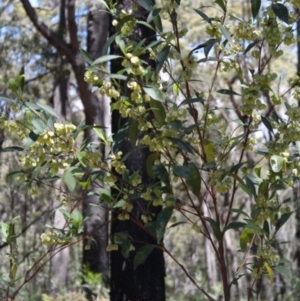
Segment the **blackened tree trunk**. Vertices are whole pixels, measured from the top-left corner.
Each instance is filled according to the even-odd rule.
[[[143,264],[134,269],[134,258],[140,247],[146,244],[157,244],[156,239],[147,233],[141,226],[137,225],[136,220],[140,220],[142,213],[149,211],[153,213],[153,221],[162,208],[150,206],[145,200],[139,198],[134,200],[134,208],[129,221],[121,221],[117,219],[118,212],[112,212],[111,234],[112,238],[115,233],[127,231],[132,239],[136,251],[131,251],[128,258],[124,258],[119,250],[111,252],[111,301],[165,301],[165,285],[164,281],[165,271],[163,252],[159,248],[155,248]],[[120,130],[124,131],[122,144],[119,149],[124,155],[130,153],[129,157],[126,159],[125,164],[130,174],[135,171],[139,171],[142,178],[142,183],[146,185],[153,184],[154,180],[150,178],[146,171],[146,160],[150,154],[150,150],[139,144],[140,134],[136,146],[131,145],[126,127],[127,120],[123,119],[117,111],[113,111],[112,116],[112,130],[113,134],[117,134]],[[133,37],[137,42],[146,39],[145,45],[155,40],[155,33],[147,27],[138,25],[133,33]],[[120,61],[114,59],[111,63],[111,72],[116,73],[123,68]],[[118,2],[118,10],[124,9],[129,10],[132,1],[128,0],[122,0]],[[114,44],[111,49],[112,54],[120,54],[120,50]],[[147,57],[143,57],[143,61],[149,61]],[[143,13],[143,9],[139,7],[139,12]],[[126,84],[121,87],[126,91]]]

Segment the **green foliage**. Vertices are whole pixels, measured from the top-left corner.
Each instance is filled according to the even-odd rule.
[[[19,111],[16,115],[1,116],[1,129],[16,136],[18,142],[2,149],[2,153],[19,153],[20,167],[7,175],[16,178],[20,188],[32,189],[38,185],[48,185],[59,178],[67,185],[63,189],[51,186],[61,201],[60,211],[66,222],[62,229],[50,227],[41,235],[42,243],[51,249],[60,250],[81,240],[85,220],[78,209],[81,191],[100,197],[100,203],[106,203],[110,211],[118,212],[117,218],[122,221],[132,220],[156,240],[157,245],[145,245],[135,250],[136,242],[128,232],[115,232],[107,251],[121,250],[123,257],[128,258],[131,251],[135,251],[134,269],[143,264],[154,248],[160,248],[174,260],[199,291],[210,300],[222,294],[225,301],[229,301],[232,284],[250,277],[249,290],[243,286],[243,296],[250,300],[252,295],[261,293],[252,289],[267,276],[272,284],[278,272],[285,276],[291,276],[289,263],[281,259],[279,232],[294,213],[286,200],[299,179],[300,111],[296,105],[299,98],[299,77],[295,77],[288,83],[280,84],[280,75],[270,71],[274,61],[284,54],[282,45],[296,45],[292,27],[298,19],[291,10],[292,1],[272,3],[262,8],[261,1],[251,0],[251,14],[244,20],[240,16],[228,15],[229,1],[217,0],[209,7],[201,7],[193,11],[204,24],[206,35],[194,45],[184,43],[187,32],[179,20],[180,1],[163,2],[155,7],[150,0],[136,1],[146,11],[146,18],[134,5],[131,12],[117,12],[114,6],[107,6],[113,17],[116,33],[107,41],[103,55],[94,61],[84,49],[80,52],[88,64],[85,80],[101,93],[113,99],[112,110],[117,110],[127,122],[111,139],[99,125],[89,126],[60,122],[55,111],[45,103],[28,101],[24,91],[24,71],[7,81],[14,98],[0,95],[9,112]],[[182,227],[212,249],[219,267],[220,285],[213,291],[206,282],[197,281],[176,258],[164,243],[163,239],[170,229]],[[130,173],[124,162],[140,147],[147,147],[151,153],[147,159],[145,170],[157,182],[146,185],[137,171]],[[18,266],[12,255],[17,242],[13,221],[1,224],[4,241],[11,246],[9,277],[2,277],[11,287],[18,274]],[[137,23],[155,31],[158,41],[145,47],[144,42],[129,39]],[[121,58],[124,69],[117,74],[109,74],[103,70],[106,62]],[[79,132],[92,128],[101,142],[91,142],[88,138],[78,144]],[[126,130],[130,132],[129,139],[134,148],[130,153],[124,154],[119,150]],[[99,275],[85,269],[83,277],[88,285],[95,286],[101,281]],[[226,247],[234,248],[234,255],[239,263],[235,272],[231,269]],[[133,212],[137,197],[149,203],[138,217]],[[120,48],[123,55],[107,55],[108,48],[115,42]],[[148,209],[152,206],[162,208],[155,220]],[[109,154],[103,158],[99,148],[112,146]],[[107,188],[102,188],[100,182],[118,191],[115,199]],[[131,96],[125,94],[119,81],[125,81]],[[144,60],[145,55],[156,62],[155,69]],[[166,30],[164,19],[169,20],[170,31]],[[228,237],[235,242],[234,247],[228,244]],[[198,75],[208,71],[208,77]],[[289,98],[283,108],[283,98]],[[191,49],[184,51],[182,44]],[[92,185],[100,188],[92,191]]]

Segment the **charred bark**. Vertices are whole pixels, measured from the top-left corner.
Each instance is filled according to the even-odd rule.
[[[129,221],[121,221],[117,219],[118,211],[112,213],[111,233],[112,237],[115,233],[128,231],[136,251],[131,251],[128,258],[124,258],[119,250],[111,252],[111,301],[125,301],[129,300],[134,301],[165,301],[165,282],[164,284],[165,269],[163,253],[160,249],[155,248],[143,264],[134,269],[133,263],[136,253],[140,247],[146,244],[157,244],[156,239],[148,233],[141,226],[141,217],[142,213],[149,211],[153,214],[153,221],[162,208],[149,206],[149,202],[137,197],[133,202],[134,208]],[[124,135],[119,149],[124,155],[131,153],[126,160],[125,164],[130,174],[136,171],[139,172],[142,178],[142,183],[146,186],[153,184],[155,180],[151,179],[146,171],[146,161],[150,153],[149,149],[139,144],[139,140],[142,136],[141,132],[135,147],[130,143],[127,125],[128,119],[123,119],[117,111],[112,111],[112,131],[115,138],[119,135]],[[138,42],[146,38],[145,45],[155,40],[155,33],[150,29],[139,24],[134,31],[132,38]],[[111,73],[116,73],[123,68],[120,60],[113,60],[111,63]],[[118,10],[124,9],[128,10],[131,4],[129,0],[118,1]],[[110,51],[114,54],[121,54],[117,45],[113,45]],[[126,84],[122,84],[123,91],[126,95]],[[149,58],[145,56],[141,58],[149,63]],[[139,13],[143,13],[143,9],[139,6]]]

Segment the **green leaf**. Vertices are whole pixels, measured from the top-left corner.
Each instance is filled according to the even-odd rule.
[[[220,241],[222,238],[222,234],[219,226],[216,221],[209,217],[204,217],[204,219],[208,221],[210,224],[212,228],[214,234],[217,240]]]
[[[98,137],[104,142],[106,146],[108,146],[110,142],[109,139],[108,140],[102,128],[98,127],[93,127],[94,130]]]
[[[275,229],[276,228],[275,232],[277,232],[287,221],[293,213],[294,212],[287,212],[289,213],[282,214],[278,221],[276,223]]]
[[[263,224],[263,229],[269,239],[270,232],[270,229],[269,224],[267,220],[265,220]]]
[[[88,52],[81,48],[79,49],[85,61],[91,65],[93,64],[93,62]]]
[[[118,201],[113,207],[114,208],[119,208],[123,207],[126,203],[126,201],[122,199]]]
[[[168,57],[170,50],[171,47],[169,46],[167,46],[163,48],[158,54],[156,58],[156,71],[159,72],[163,66],[163,65],[165,61]]]
[[[280,156],[276,155],[272,155],[274,156],[271,156],[270,161],[271,168],[273,172],[277,173],[281,171],[283,166],[284,158]]]
[[[153,4],[152,0],[137,0],[138,5],[142,6],[145,9],[149,12],[151,11]]]
[[[201,97],[196,97],[198,98],[188,98],[184,100],[180,103],[178,107],[182,106],[183,105],[194,103],[196,103],[201,102],[199,103],[204,104],[205,100]]]
[[[93,65],[101,64],[112,60],[115,59],[122,58],[122,56],[116,55],[104,55],[106,56],[102,56],[97,59],[93,62]]]
[[[114,42],[115,38],[119,33],[118,32],[116,33],[111,36],[110,37],[106,42],[102,50],[102,56],[108,55],[107,54],[109,49],[112,43]],[[90,64],[94,63],[92,62],[92,60]]]
[[[46,125],[39,119],[32,119],[32,121],[31,121],[33,125],[35,128],[35,132],[39,134],[42,134],[44,131],[46,127]]]
[[[234,208],[230,210],[232,212],[244,215],[245,216],[250,219],[250,217],[247,213],[240,209],[236,209]]]
[[[172,188],[170,184],[169,174],[164,165],[162,164],[158,165],[154,165],[153,167],[153,170],[158,178],[165,184],[169,192],[172,192]]]
[[[261,42],[261,39],[257,39],[255,40],[249,44],[248,45],[244,51],[243,55],[244,53],[244,55],[254,47],[260,42]]]
[[[214,144],[210,141],[209,140],[205,140],[204,143],[204,148],[205,154],[202,155],[205,155],[207,162],[211,162],[215,161],[216,152]]]
[[[223,0],[215,0],[214,2],[219,5],[224,12],[226,12],[226,6]]]
[[[160,154],[158,153],[153,153],[149,155],[146,161],[146,170],[149,176],[153,179],[155,178],[155,174],[152,167],[154,166],[155,159],[156,160],[160,158]]]
[[[7,148],[0,149],[0,152],[16,152],[23,151],[24,149],[20,147],[16,146],[13,146],[9,147],[5,147]]]
[[[166,137],[170,140],[175,144],[183,151],[189,152],[189,153],[193,154],[193,149],[190,144],[186,142],[176,138],[170,137]]]
[[[288,268],[284,266],[280,265],[278,266],[273,267],[274,271],[275,270],[279,273],[285,276],[292,277],[292,274],[291,269]]]
[[[252,196],[253,196],[252,192],[239,176],[234,173],[229,173],[231,172],[227,173],[239,182],[239,187],[251,197]]]
[[[58,116],[55,110],[51,107],[47,105],[39,103],[36,103],[37,106],[47,113],[55,117],[56,118],[58,118]]]
[[[236,95],[240,96],[242,95],[232,90],[225,89],[221,89],[216,92],[218,93],[228,95]]]
[[[201,183],[201,179],[199,170],[195,164],[194,163],[190,163],[189,166],[189,173],[187,181],[187,183],[189,186],[191,190],[198,198],[200,197]]]
[[[174,165],[173,168],[173,172],[174,176],[179,177],[181,177],[187,179],[189,176],[189,167],[185,165],[181,166]]]
[[[130,143],[131,143],[133,147],[134,145],[135,147],[138,136],[139,131],[138,127],[139,123],[137,120],[130,120],[129,123],[129,137]]]
[[[230,229],[234,229],[234,230],[245,227],[246,223],[242,222],[232,222],[226,226],[223,231],[224,233],[228,230]]]
[[[163,105],[160,101],[152,99],[150,101],[150,107],[152,112],[153,112],[155,119],[160,126],[161,124],[161,126],[166,124],[165,117],[166,119],[166,114],[165,109]]]
[[[147,18],[147,23],[151,23],[155,18],[159,16],[159,12],[160,13],[162,9],[160,8],[156,8],[150,12]]]
[[[76,180],[74,176],[68,171],[67,171],[63,174],[62,179],[69,189],[70,191],[74,191],[74,190],[76,186]]]
[[[163,93],[162,92],[158,87],[154,86],[143,86],[143,88],[144,92],[152,98],[152,99],[160,101],[164,101]]]
[[[262,228],[253,223],[254,222],[250,219],[245,219],[245,220],[247,223],[245,227],[245,228],[253,230],[254,232],[255,233],[259,235],[265,234],[264,233],[264,232]]]
[[[239,170],[241,166],[245,164],[245,162],[240,162],[242,163],[239,163],[235,165],[230,168],[230,172],[234,172],[233,173],[238,171]]]
[[[255,197],[257,196],[256,191],[255,185],[254,184],[251,178],[247,175],[245,178],[246,184],[250,191],[251,191],[252,195],[256,196]]]
[[[222,33],[227,40],[229,42],[233,41],[232,40],[231,36],[227,29],[226,28],[226,27],[221,24],[220,26],[219,24],[220,28],[220,29]]]
[[[252,16],[254,20],[257,16],[261,6],[261,0],[251,0],[251,6]]]
[[[115,233],[113,238],[114,242],[115,243],[121,246],[121,252],[124,257],[127,258],[129,257],[130,249],[130,241],[129,241],[127,232],[117,232],[119,233]]]
[[[24,174],[26,173],[22,170],[17,170],[19,171],[14,171],[7,174],[6,177],[6,178],[19,174]]]
[[[271,124],[267,118],[262,116],[261,118],[262,122],[267,128],[270,132],[274,133],[273,130],[273,128]]]
[[[194,9],[196,13],[200,15],[204,20],[210,24],[212,24],[211,20],[206,14],[201,11],[197,9]]]
[[[274,13],[278,18],[287,24],[289,24],[289,14],[288,10],[286,6],[280,3],[272,3],[272,5],[271,6]]]
[[[82,222],[83,219],[82,215],[79,210],[76,209],[72,211],[71,216],[72,219],[77,222]]]
[[[241,234],[240,237],[240,247],[242,252],[246,251],[247,246],[248,241],[250,244],[253,234],[252,235],[249,231],[249,229],[244,229]]]
[[[13,99],[9,97],[4,94],[0,94],[0,100],[3,101],[7,102],[16,103],[16,100]]]
[[[156,246],[154,245],[147,245],[140,247],[136,254],[134,260],[134,268],[135,270],[138,266],[139,265],[144,263],[147,258]]]
[[[39,174],[41,170],[42,166],[40,165],[39,165],[36,167],[35,168],[32,172],[31,176],[30,181],[34,180]]]
[[[164,208],[164,209],[160,211],[157,217],[156,222],[156,229],[157,243],[160,243],[164,235],[167,224],[169,221],[171,217],[173,212],[173,208]]]

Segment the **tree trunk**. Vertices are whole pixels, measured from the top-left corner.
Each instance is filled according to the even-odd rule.
[[[89,216],[89,219],[85,222],[84,231],[85,235],[91,236],[91,239],[85,239],[83,247],[83,261],[84,271],[87,269],[92,272],[97,273],[101,273],[105,282],[108,282],[108,272],[109,266],[106,248],[108,241],[108,228],[107,224],[108,216],[107,206],[103,204],[100,206],[94,206],[91,204],[99,204],[99,196],[96,195],[86,196],[83,202],[83,216],[85,217]],[[96,0],[92,0],[90,3],[88,18],[87,50],[93,60],[94,60],[101,56],[103,48],[108,36],[109,24],[110,20],[108,14],[104,11],[105,7]],[[108,102],[107,98],[96,92],[91,94],[91,101],[97,113],[94,115],[93,122],[98,125],[106,126],[110,123],[107,119],[109,115]],[[88,283],[84,283],[87,300],[93,300],[96,292],[93,292],[89,287]],[[91,140],[89,141],[97,141],[97,138],[92,131],[86,131],[85,136]],[[105,157],[105,149],[102,144],[99,150]],[[98,188],[93,186],[94,191],[98,190]]]
[[[112,238],[115,233],[127,231],[132,239],[135,251],[131,251],[128,258],[124,258],[119,250],[111,252],[111,301],[165,301],[165,285],[164,281],[165,271],[163,252],[159,249],[154,249],[143,264],[134,269],[133,264],[134,258],[140,247],[146,244],[156,244],[156,240],[151,236],[142,228],[135,223],[134,220],[140,220],[142,213],[149,211],[153,213],[153,221],[162,208],[149,206],[149,203],[139,197],[133,201],[134,208],[129,221],[121,221],[117,219],[118,212],[113,212],[112,217],[111,230]],[[146,170],[146,160],[150,153],[149,149],[143,147],[138,143],[143,134],[140,134],[135,149],[129,142],[128,129],[124,131],[122,144],[119,149],[124,155],[131,153],[126,160],[125,164],[130,174],[135,171],[139,172],[142,178],[142,183],[147,186],[155,181],[148,176]],[[152,42],[155,38],[155,33],[147,27],[138,25],[135,30],[134,35],[138,40],[147,39],[147,43]],[[115,136],[119,130],[123,130],[128,120],[124,120],[117,111],[113,111],[112,116],[112,131]],[[113,60],[111,63],[111,72],[116,73],[123,68],[120,60]],[[118,1],[118,10],[124,9],[128,10],[131,4],[129,0]],[[110,50],[114,54],[120,54],[120,50],[114,44]],[[126,86],[124,83],[122,91],[126,91]],[[148,57],[143,57],[143,61],[147,61]],[[138,11],[144,11],[140,6]]]

